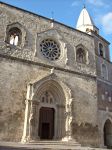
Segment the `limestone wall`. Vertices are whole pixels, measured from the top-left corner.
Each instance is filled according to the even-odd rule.
[[[8,140],[13,141],[11,140],[16,140],[20,141],[20,140],[22,136],[24,119],[25,106],[26,92],[27,82],[28,84],[31,80],[36,78],[42,74],[47,74],[47,69],[42,70],[38,70],[38,67],[28,64],[25,66],[21,63],[17,63],[13,61],[3,60],[1,57],[0,59],[0,102],[0,130],[1,134],[0,135],[0,139],[4,140]]]
[[[57,66],[84,73],[94,75],[96,74],[95,65],[94,45],[94,41],[92,37],[88,35],[74,29],[61,24],[46,18],[35,15],[28,12],[22,11],[16,8],[12,7],[2,4],[0,4],[1,11],[0,20],[0,49],[0,53],[3,54],[25,59],[47,64],[54,66],[54,65]],[[50,61],[43,56],[40,51],[40,42],[44,39],[48,39],[46,38],[50,38],[54,40],[60,45],[61,53],[61,58],[56,61]],[[5,42],[7,38],[7,28],[15,26],[19,28],[22,32],[22,42],[20,46],[15,47],[10,45],[11,44],[5,44],[8,42]],[[87,64],[81,64],[76,62],[76,47],[79,45],[83,45],[84,47],[87,51]]]
[[[72,28],[63,25],[49,19],[32,14],[28,12],[22,11],[16,8],[8,6],[4,4],[0,3],[0,67],[0,140],[11,141],[20,141],[22,137],[23,131],[24,118],[25,106],[26,93],[27,89],[27,84],[32,81],[41,79],[45,77],[50,74],[51,70],[49,69],[54,68],[56,76],[63,82],[71,89],[73,97],[73,106],[72,110],[73,114],[72,131],[74,137],[81,143],[87,145],[87,144],[96,145],[98,144],[98,131],[97,124],[98,126],[97,117],[97,93],[96,80],[95,78],[96,74],[96,70],[94,48],[94,41],[93,37],[78,31]],[[59,43],[61,50],[61,56],[59,60],[55,61],[50,61],[43,56],[40,51],[40,42],[47,38],[55,39],[54,40]],[[20,28],[22,32],[23,36],[21,45],[16,47],[11,45],[7,43],[7,27],[11,26],[16,26]],[[88,54],[87,56],[88,58],[87,64],[81,64],[76,62],[76,47],[83,44]]]
[[[20,141],[22,137],[23,131],[24,116],[25,108],[25,104],[27,85],[30,81],[34,80],[38,80],[50,74],[50,69],[46,67],[43,68],[42,66],[34,65],[31,63],[25,63],[15,60],[0,58],[0,111],[0,140],[15,141]],[[59,70],[54,73],[64,82],[65,82],[72,91],[73,95],[73,124],[77,124],[77,126],[83,125],[84,127],[87,123],[92,128],[94,129],[97,125],[97,109],[96,88],[96,84],[95,80],[86,78],[86,77],[80,75],[76,75],[68,72],[60,71]],[[74,131],[77,130],[74,125],[73,130],[75,136],[79,136],[77,135],[80,134]],[[86,132],[83,133],[86,134]]]

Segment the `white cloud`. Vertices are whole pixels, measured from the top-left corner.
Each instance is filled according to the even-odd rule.
[[[71,4],[72,7],[77,6],[78,6],[78,1],[76,0]]]
[[[112,34],[112,12],[110,12],[108,13],[102,17],[102,21],[103,27],[104,32],[108,34]]]
[[[98,6],[104,6],[106,4],[101,0],[87,0],[87,2],[93,5]]]

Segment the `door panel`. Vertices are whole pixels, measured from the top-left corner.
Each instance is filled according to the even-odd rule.
[[[43,107],[40,109],[39,118],[39,133],[40,139],[53,139],[54,133],[54,109],[52,108]]]

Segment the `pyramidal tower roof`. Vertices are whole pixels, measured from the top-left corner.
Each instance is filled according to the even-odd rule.
[[[93,21],[86,8],[85,9],[85,5],[81,12],[78,19],[77,23],[76,28],[77,29],[81,31],[86,32],[90,30],[96,31],[97,33],[98,29],[95,25]]]

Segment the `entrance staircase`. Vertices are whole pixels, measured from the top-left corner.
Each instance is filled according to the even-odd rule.
[[[57,141],[37,141],[39,142],[34,142],[22,144],[22,143],[6,142],[0,142],[0,150],[103,150],[105,149],[100,149],[87,147],[83,147],[79,144],[76,142],[71,141],[67,142]]]

